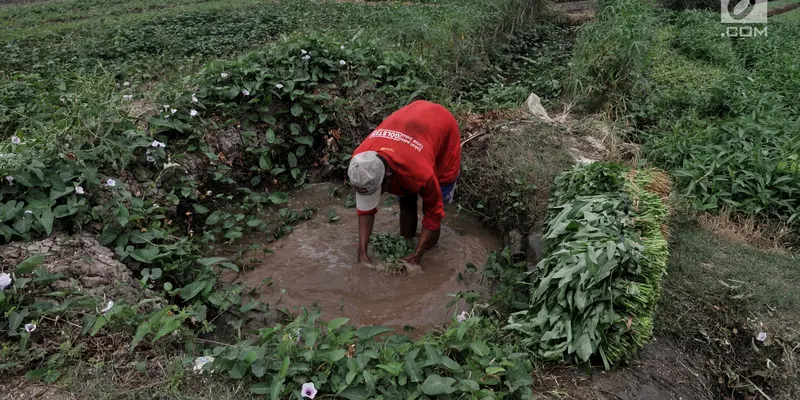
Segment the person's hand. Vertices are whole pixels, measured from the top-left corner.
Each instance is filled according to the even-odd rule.
[[[415,252],[410,255],[402,259],[403,262],[409,264],[418,266],[420,264],[422,256],[420,253]]]

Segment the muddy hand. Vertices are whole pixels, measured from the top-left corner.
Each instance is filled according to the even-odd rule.
[[[419,265],[421,261],[421,255],[416,254],[418,253],[414,253],[402,259],[403,262],[407,264],[419,266]]]

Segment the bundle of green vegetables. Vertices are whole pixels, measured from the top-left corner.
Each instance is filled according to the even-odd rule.
[[[522,333],[522,343],[533,349],[544,359],[574,362],[585,362],[599,358],[607,368],[628,361],[652,336],[652,317],[661,292],[661,280],[665,272],[668,254],[662,226],[666,221],[667,210],[662,200],[669,187],[664,175],[654,171],[631,171],[615,164],[596,163],[585,166],[579,166],[558,176],[554,186],[549,207],[549,218],[543,236],[546,253],[535,269],[529,310],[511,314],[507,328]]]

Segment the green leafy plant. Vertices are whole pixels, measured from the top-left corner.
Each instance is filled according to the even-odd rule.
[[[407,398],[466,395],[476,398],[532,398],[531,383],[532,362],[521,354],[508,355],[507,350],[491,341],[492,321],[477,317],[470,318],[436,335],[430,335],[416,341],[397,335],[385,336],[394,332],[389,328],[370,326],[355,329],[347,324],[347,318],[338,318],[325,322],[320,321],[318,313],[304,313],[288,324],[261,329],[255,339],[243,341],[234,346],[217,347],[206,352],[215,359],[204,368],[237,379],[248,377],[257,382],[250,386],[251,393],[269,395],[273,400],[295,393],[299,394],[302,383],[313,383],[316,390],[321,394],[351,399],[379,396]]]
[[[390,272],[400,274],[404,269],[401,259],[409,255],[414,250],[411,244],[404,238],[400,235],[386,232],[373,233],[370,238],[370,243],[373,247],[375,254],[382,260],[388,264]]]
[[[629,360],[652,337],[652,317],[661,292],[661,280],[666,270],[667,244],[661,231],[667,215],[659,194],[644,190],[655,182],[662,183],[664,178],[657,172],[629,172],[620,186],[607,185],[608,192],[588,195],[581,194],[580,184],[589,167],[579,167],[564,173],[575,177],[561,176],[552,196],[564,202],[551,204],[551,212],[543,238],[546,246],[545,255],[534,270],[529,309],[512,314],[506,327],[521,334],[523,344],[531,347],[544,359],[564,361],[587,362],[598,356],[607,369]],[[585,188],[591,192],[597,188]]]

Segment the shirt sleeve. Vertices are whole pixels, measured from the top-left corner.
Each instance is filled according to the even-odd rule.
[[[376,214],[378,210],[377,207],[373,209],[366,211],[358,210],[357,208],[357,215],[360,216],[365,215],[369,215]]]
[[[424,228],[431,230],[436,230],[440,229],[441,221],[445,215],[443,201],[440,187],[437,179],[434,174],[426,183],[420,193],[423,200],[423,219],[422,224]]]

